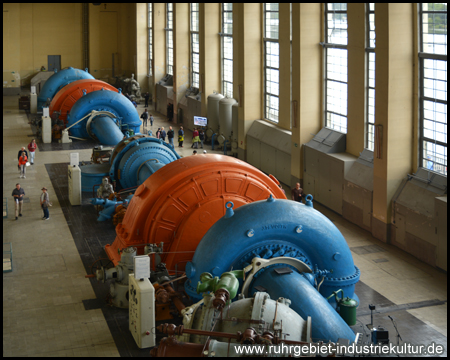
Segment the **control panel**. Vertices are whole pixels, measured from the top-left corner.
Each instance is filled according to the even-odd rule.
[[[148,278],[139,279],[135,279],[133,274],[129,274],[129,329],[133,336],[139,348],[148,348],[156,345],[155,326],[155,293],[154,288]]]

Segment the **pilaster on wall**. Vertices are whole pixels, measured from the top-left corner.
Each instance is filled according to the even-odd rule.
[[[262,95],[261,90],[262,62],[262,28],[261,3],[233,3],[233,92],[235,99],[239,102],[238,113],[239,124],[238,129],[239,158],[243,158],[246,148],[246,136],[247,132],[254,120],[262,118]]]
[[[207,117],[207,97],[213,93],[213,91],[221,92],[220,65],[220,37],[218,34],[220,31],[220,7],[221,3],[200,3],[199,16],[200,60],[200,80],[201,102],[201,115]]]
[[[148,89],[147,77],[148,73],[148,23],[147,25],[148,12],[147,3],[135,3],[135,15],[136,23],[135,29],[136,33],[135,52],[136,56],[135,69],[135,77],[140,84],[142,96]]]
[[[173,3],[173,14],[174,18],[173,25],[174,66],[173,67],[173,97],[174,118],[177,119],[178,108],[177,110],[178,102],[181,100],[190,84],[189,68],[190,50],[190,44],[189,33],[190,29],[189,22],[189,3]]]
[[[291,65],[290,46],[291,48],[290,39],[290,3],[280,3],[279,6],[279,119],[278,126],[286,130],[291,130],[291,93],[290,95],[291,87]],[[264,114],[264,109],[262,111]]]
[[[413,122],[413,16],[413,4],[387,3],[376,3],[375,10],[376,45],[375,53],[376,57],[375,80],[376,87],[375,122],[381,133],[379,141],[381,152],[380,158],[374,157],[373,221],[372,234],[383,241],[389,242],[389,230],[391,222],[391,204],[393,195],[406,175],[412,171]],[[376,139],[375,150],[376,154],[378,145]]]
[[[319,44],[321,37],[322,11],[319,3],[292,3],[292,107],[293,111],[292,126],[291,169],[292,186],[303,177],[303,150],[302,145],[311,140],[312,134],[316,134],[321,128],[322,121],[321,104],[321,88],[322,84],[321,71],[321,48]]]
[[[366,98],[367,100],[366,91],[366,63],[365,59],[366,31],[363,30],[366,28],[365,3],[347,3],[348,32],[348,81],[348,104],[347,125],[346,152],[351,154],[357,156],[364,150],[365,142]]]
[[[156,84],[165,76],[166,72],[165,64],[166,58],[166,53],[165,49],[166,43],[166,31],[164,30],[166,23],[166,12],[165,3],[153,3],[153,9],[152,14],[153,22],[152,20],[153,30],[153,57],[152,72],[153,76],[150,88],[154,105],[156,102]]]

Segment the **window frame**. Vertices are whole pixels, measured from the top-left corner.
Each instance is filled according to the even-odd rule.
[[[447,14],[447,11],[423,10],[423,3],[418,3],[419,49],[418,57],[419,63],[419,90],[419,137],[418,141],[419,161],[419,168],[424,168],[438,173],[444,176],[447,176],[447,142],[440,141],[425,136],[425,101],[442,104],[447,108],[447,92],[444,100],[433,97],[425,96],[425,60],[439,61],[443,61],[447,62],[447,54],[428,53],[424,52],[423,14],[432,13],[443,13]],[[444,147],[444,161],[440,163],[436,161],[436,157],[433,159],[425,158],[424,154],[425,150],[424,142],[425,142]],[[438,123],[438,121],[434,119],[430,121]],[[446,133],[444,138],[447,138],[448,133]],[[432,168],[430,168],[430,163],[431,162]],[[434,167],[438,166],[439,170]],[[436,151],[433,152],[436,155]]]
[[[199,19],[200,13],[199,15],[200,8],[199,10],[200,4],[198,3],[190,3],[190,9],[189,13],[190,19],[190,79],[191,87],[199,89],[200,87],[200,57],[199,28],[200,24],[199,23]],[[197,30],[194,29],[193,17],[193,13],[197,13],[197,22],[196,26]],[[198,57],[198,71],[193,70],[196,63],[194,60],[196,54]],[[197,10],[193,10],[194,4],[197,4]],[[198,51],[195,51],[195,45],[197,45]],[[193,41],[196,36],[197,38],[197,42]],[[195,80],[195,75],[197,75],[197,80]]]
[[[233,22],[231,25],[232,30],[231,34],[226,33],[225,26],[225,14],[229,13],[233,14],[233,8],[229,10],[225,10],[224,7],[225,3],[221,3],[221,32],[219,33],[221,44],[221,86],[223,95],[229,98],[233,98]],[[225,80],[225,62],[227,61],[231,62],[231,77],[232,81]],[[231,39],[231,58],[225,58],[225,42],[227,39]],[[233,4],[234,3],[229,3],[233,7]]]
[[[173,76],[173,69],[174,63],[173,54],[174,56],[173,45],[173,3],[166,3],[166,26],[164,30],[166,31],[166,73]]]
[[[339,14],[343,14],[347,15],[347,5],[345,10],[328,10],[328,3],[324,3],[324,25],[325,26],[324,33],[324,42],[321,44],[324,49],[324,117],[324,121],[325,127],[330,129],[344,133],[347,133],[348,127],[348,19],[346,24],[347,26],[346,30],[347,32],[347,44],[340,44],[328,42],[328,13]],[[347,79],[345,82],[338,80],[328,78],[328,58],[330,49],[339,49],[346,50],[347,68]],[[328,110],[328,87],[329,81],[346,85],[347,90],[346,99],[347,97],[346,111],[346,115],[332,111]],[[332,126],[334,124],[329,124],[328,118],[327,114],[333,114],[347,119],[345,127],[345,132]]]
[[[370,34],[372,30],[370,24],[371,24],[370,17],[371,13],[375,17],[375,3],[366,3],[366,71],[366,102],[365,133],[365,148],[371,151],[374,151],[375,135],[375,99],[376,93],[375,88],[375,67],[376,59],[375,50],[376,44],[374,39],[374,46],[372,47]],[[372,53],[374,57],[374,70],[373,68],[374,76],[373,80],[374,84],[373,88],[370,85],[370,63],[371,65],[370,56]],[[374,94],[373,109],[373,124],[370,120],[370,90],[372,90]],[[370,4],[374,4],[374,8],[372,11],[370,8]],[[375,20],[373,24],[374,26],[374,33],[375,31]]]
[[[148,76],[152,76],[153,74],[153,28],[152,23],[153,3],[147,3],[147,8],[148,16],[147,20],[148,38]]]
[[[280,102],[279,95],[280,74],[280,70],[279,63],[280,65],[279,36],[279,11],[269,10],[266,9],[266,4],[268,3],[263,3],[263,88],[263,94],[264,119],[276,124],[280,123],[279,122],[279,106]],[[266,14],[269,12],[278,12],[278,35],[277,39],[271,38],[266,37],[267,29],[266,18],[267,18]],[[267,47],[268,43],[276,43],[278,46],[278,68],[273,67],[267,65],[268,61]],[[274,70],[278,72],[278,95],[271,93],[267,91],[268,86],[267,73],[268,70]],[[270,103],[271,98],[277,98],[277,108],[273,107]],[[271,113],[276,113],[275,117],[271,117]]]

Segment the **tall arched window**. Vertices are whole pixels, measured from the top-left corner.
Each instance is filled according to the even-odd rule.
[[[325,43],[323,43],[325,55],[325,126],[342,132],[347,133],[347,115],[348,95],[347,76],[348,66],[348,55],[347,46],[348,42],[347,29],[347,3],[325,3]]]
[[[375,118],[375,11],[374,13],[375,3],[368,3],[366,6],[366,50],[367,72],[366,105],[366,143],[365,147],[374,152],[374,140]]]
[[[420,38],[419,49],[420,74],[419,85],[420,136],[419,141],[419,166],[442,174],[447,175],[447,3],[420,3],[419,8],[419,34]]]
[[[166,15],[167,13],[166,22],[166,70],[167,74],[173,75],[173,3],[166,3]]]
[[[222,3],[222,21],[221,42],[222,60],[221,62],[222,66],[221,68],[222,72],[222,94],[230,98],[233,98],[233,11],[233,3]]]
[[[191,86],[199,89],[199,58],[200,60],[199,51],[199,3],[190,3],[190,22],[191,56]]]
[[[264,117],[278,124],[279,118],[279,3],[264,3],[264,35],[263,39],[264,47]]]

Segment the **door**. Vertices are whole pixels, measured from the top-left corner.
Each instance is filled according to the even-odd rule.
[[[61,69],[61,55],[48,55],[48,71],[60,71]]]

